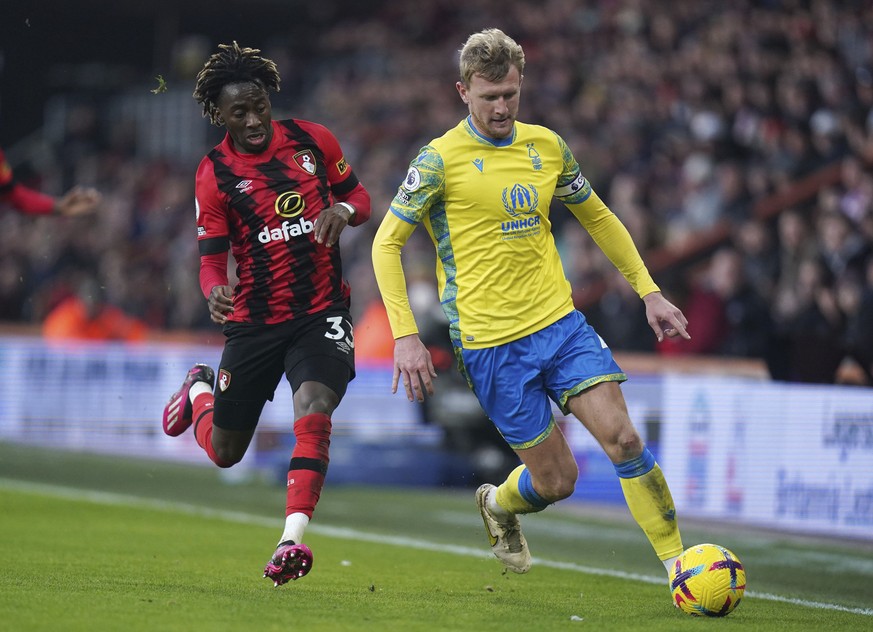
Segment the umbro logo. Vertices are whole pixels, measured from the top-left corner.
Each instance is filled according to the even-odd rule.
[[[338,350],[346,354],[350,354],[354,347],[354,341],[347,336],[344,341],[337,341],[336,344]]]
[[[235,188],[240,190],[241,192],[245,193],[252,189],[252,180],[241,180],[236,186]]]

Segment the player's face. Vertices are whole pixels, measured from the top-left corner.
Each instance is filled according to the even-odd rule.
[[[456,86],[463,101],[468,105],[474,127],[482,134],[493,139],[504,139],[512,133],[518,111],[522,76],[516,66],[511,66],[504,79],[494,82],[490,81],[477,74],[473,75],[467,87],[463,82],[458,82]]]
[[[268,93],[254,82],[229,84],[224,86],[216,102],[221,123],[226,127],[236,149],[242,153],[253,154],[262,152],[269,146],[272,136],[271,113],[271,105]]]

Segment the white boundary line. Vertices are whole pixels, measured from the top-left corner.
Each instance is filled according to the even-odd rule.
[[[180,513],[218,519],[230,522],[275,528],[281,528],[283,521],[277,518],[268,518],[242,512],[216,510],[192,504],[107,492],[21,481],[0,477],[0,489],[4,489],[112,506],[124,506]],[[491,553],[482,549],[436,543],[412,538],[374,534],[349,528],[317,524],[309,525],[309,531],[329,537],[361,541],[478,558],[492,558]],[[533,561],[540,566],[598,576],[604,576],[653,584],[664,584],[664,578],[544,559],[534,557]],[[746,591],[746,595],[752,598],[791,604],[810,608],[837,611],[866,616],[873,616],[873,608],[860,608],[787,597],[768,593]]]

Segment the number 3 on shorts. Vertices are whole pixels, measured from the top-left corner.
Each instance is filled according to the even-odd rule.
[[[345,341],[350,347],[354,348],[353,333],[350,326],[349,327],[348,335],[342,326],[344,319],[340,316],[333,316],[331,317],[327,317],[326,320],[330,326],[329,330],[324,333],[325,337],[332,340],[342,340],[345,336]]]

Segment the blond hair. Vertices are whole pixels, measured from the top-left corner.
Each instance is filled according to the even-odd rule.
[[[515,66],[521,75],[524,68],[525,60],[523,48],[498,28],[490,28],[471,35],[464,44],[460,51],[460,75],[464,85],[469,86],[471,78],[477,74],[491,82],[501,81],[508,73],[511,66]]]

